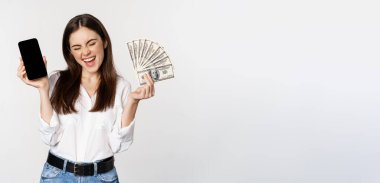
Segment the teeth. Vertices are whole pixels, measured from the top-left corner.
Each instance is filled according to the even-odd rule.
[[[92,58],[82,59],[86,62],[92,61],[92,60],[96,57],[90,57]]]

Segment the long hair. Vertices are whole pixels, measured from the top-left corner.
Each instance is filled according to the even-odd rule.
[[[103,111],[113,106],[115,101],[116,85],[118,76],[114,66],[111,42],[110,38],[103,24],[95,17],[89,14],[83,14],[74,17],[68,22],[64,31],[62,43],[62,49],[65,60],[67,64],[67,69],[60,71],[59,70],[60,76],[55,85],[51,99],[51,103],[55,111],[60,114],[65,114],[76,113],[75,103],[79,96],[80,87],[82,71],[82,67],[76,61],[70,50],[70,45],[69,41],[70,35],[81,27],[86,27],[96,32],[102,39],[103,43],[107,43],[107,45],[104,49],[104,59],[98,71],[100,76],[100,81],[99,86],[97,89],[97,95],[95,104],[89,112]]]

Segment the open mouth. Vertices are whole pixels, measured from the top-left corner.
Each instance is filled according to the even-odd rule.
[[[87,66],[93,66],[95,63],[95,58],[97,57],[94,56],[92,57],[91,57],[84,59],[83,60]]]

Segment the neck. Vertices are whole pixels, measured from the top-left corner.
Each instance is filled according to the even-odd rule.
[[[81,80],[83,81],[90,82],[97,82],[99,80],[100,76],[100,74],[98,73],[94,73],[82,72]]]

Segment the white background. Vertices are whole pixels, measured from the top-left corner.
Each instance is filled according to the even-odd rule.
[[[0,4],[1,95],[0,100],[1,127],[0,132],[0,168],[1,182],[38,182],[42,168],[47,156],[48,148],[40,139],[38,130],[39,98],[37,90],[22,83],[15,75],[20,54],[16,42],[34,37],[38,39],[43,53],[48,59],[48,72],[66,68],[61,49],[61,40],[65,24],[77,14],[90,13],[99,18],[107,28],[111,37],[117,70],[136,87],[137,81],[125,42],[141,38],[147,38],[158,42],[165,47],[175,67],[175,79],[156,83],[156,97],[141,103],[137,116],[134,143],[128,151],[117,155],[116,165],[121,182],[148,183],[305,183],[380,183],[380,112],[380,65],[379,61],[380,39],[380,7],[375,1],[357,0],[282,1],[278,0],[257,1],[181,0],[73,1],[32,1],[2,0]]]

